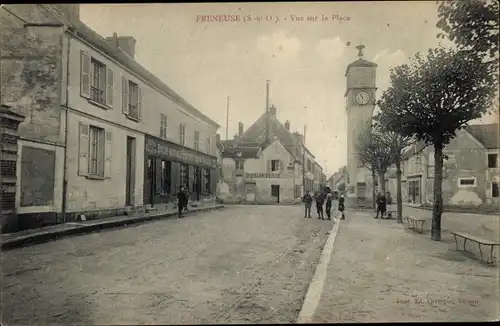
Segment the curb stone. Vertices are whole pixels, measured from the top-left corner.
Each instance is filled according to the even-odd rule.
[[[113,221],[103,219],[95,224],[85,225],[77,225],[73,228],[37,233],[3,241],[1,244],[1,250],[4,251],[10,250],[21,247],[44,243],[70,236],[87,234],[92,232],[110,229],[122,226],[132,225],[155,220],[167,219],[177,216],[177,212],[166,212],[155,215],[131,217]],[[194,209],[190,209],[190,213],[194,213],[224,208],[224,204],[211,207]]]

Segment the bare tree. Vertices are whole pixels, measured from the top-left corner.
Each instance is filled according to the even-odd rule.
[[[403,136],[393,131],[386,130],[385,126],[377,123],[376,127],[378,131],[379,139],[380,143],[388,149],[390,149],[392,152],[393,161],[396,167],[396,171],[397,187],[396,191],[397,211],[397,223],[403,223],[402,216],[402,201],[401,178],[402,174],[401,167],[402,157],[404,149],[411,145],[415,143],[415,139],[410,137]]]

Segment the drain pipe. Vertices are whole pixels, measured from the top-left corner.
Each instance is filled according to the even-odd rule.
[[[65,105],[65,121],[64,152],[63,175],[62,200],[62,209],[63,223],[66,223],[67,219],[67,194],[68,182],[67,178],[68,152],[68,133],[69,109],[68,111],[69,103],[69,90],[70,64],[70,50],[71,36],[73,32],[67,27],[64,29],[68,36],[67,50],[66,59],[66,81],[65,90],[66,94]]]

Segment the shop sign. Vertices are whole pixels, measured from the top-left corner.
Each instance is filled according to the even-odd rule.
[[[151,138],[147,138],[146,142],[145,151],[147,154],[162,157],[164,157],[168,159],[181,161],[185,163],[196,165],[201,165],[216,166],[216,159],[208,156],[190,152],[188,150],[180,148],[174,148],[175,145],[162,144],[155,140]]]
[[[268,179],[266,178],[273,179],[280,178],[280,173],[245,173],[245,178],[255,179],[259,178],[263,178]]]

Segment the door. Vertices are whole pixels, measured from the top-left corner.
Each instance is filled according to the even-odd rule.
[[[271,185],[271,196],[274,197],[277,202],[278,203],[279,203],[280,191],[280,186],[278,185]]]
[[[133,206],[134,199],[135,177],[135,138],[127,136],[126,162],[126,206]]]
[[[200,201],[201,193],[202,178],[201,173],[201,168],[199,167],[195,167],[194,174],[194,190],[197,202],[198,201]]]

